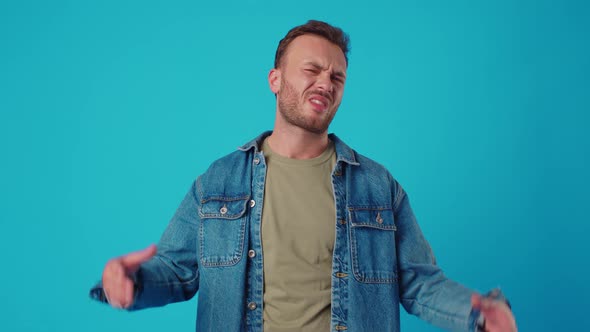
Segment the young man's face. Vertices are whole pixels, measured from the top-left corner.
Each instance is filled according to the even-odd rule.
[[[341,49],[336,45],[321,37],[314,35],[303,35],[294,39],[289,45],[278,69],[274,69],[269,76],[272,91],[277,94],[279,115],[288,123],[314,133],[325,133],[341,102],[346,78],[346,59]]]

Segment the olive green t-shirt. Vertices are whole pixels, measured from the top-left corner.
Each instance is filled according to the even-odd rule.
[[[265,139],[263,146],[267,169],[262,220],[262,246],[264,261],[264,332],[329,331],[331,316],[331,282],[332,256],[335,237],[335,207],[331,177],[336,160],[333,143],[318,157],[304,160],[292,159],[273,153]]]

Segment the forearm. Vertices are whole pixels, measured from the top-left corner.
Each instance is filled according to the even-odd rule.
[[[158,252],[155,257],[141,266],[136,275],[137,294],[132,309],[138,309],[147,307],[160,306],[170,303],[191,299],[198,289],[198,266],[196,254],[199,221],[198,216],[198,202],[195,183],[193,185],[183,200],[162,236],[158,245]]]
[[[114,306],[123,307],[131,310],[164,305],[168,303],[191,299],[198,289],[198,273],[197,244],[199,219],[198,214],[198,202],[195,183],[194,183],[166,228],[157,246],[157,253],[150,259],[143,262],[140,266],[129,271],[127,277],[133,281],[133,301],[131,301],[131,288],[129,288],[129,299],[126,305],[121,306],[115,301]],[[101,302],[108,302],[107,296],[100,282],[90,290],[90,297]],[[119,285],[115,283],[115,294],[119,295]],[[114,287],[111,281],[109,288]]]
[[[399,279],[401,292],[400,300],[406,311],[432,324],[449,331],[474,331],[479,312],[472,309],[470,299],[474,291],[452,280],[448,279],[436,265],[424,264],[407,264]]]
[[[199,281],[197,270],[179,266],[168,258],[162,255],[157,255],[139,269],[136,275],[136,294],[134,303],[128,310],[136,310],[151,307],[163,306],[170,303],[188,300],[194,296],[198,289]]]
[[[400,301],[406,310],[420,318],[444,329],[454,331],[474,331],[479,313],[473,310],[471,304],[471,295],[475,292],[447,278],[437,264],[429,243],[425,239],[412,211],[407,195],[395,181],[394,183],[396,201],[394,205],[395,217],[397,227],[396,238],[398,261],[398,269],[400,288]]]

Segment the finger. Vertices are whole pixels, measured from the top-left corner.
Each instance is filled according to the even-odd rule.
[[[152,244],[146,248],[135,252],[130,253],[120,258],[124,266],[129,270],[133,270],[138,269],[139,265],[153,257],[156,254],[157,250],[156,246]]]
[[[493,314],[498,315],[500,314],[505,315],[512,315],[512,311],[511,310],[504,302],[496,300],[487,300],[485,304],[482,305],[482,310],[483,312],[488,314],[489,315]]]
[[[123,289],[123,297],[122,302],[123,308],[129,308],[133,303],[134,289],[134,285],[132,281],[133,280],[128,279],[124,281],[122,291]]]
[[[103,281],[103,285],[105,283],[113,282],[111,281],[116,280],[122,275],[125,275],[125,271],[124,267],[120,258],[116,258],[111,260],[105,265],[105,266],[102,277]]]
[[[126,303],[127,293],[126,295],[127,287],[127,283],[131,281],[128,276],[124,273],[118,273],[113,281],[114,282],[116,301],[124,308]]]
[[[105,296],[105,298],[108,304],[111,304],[112,302],[111,297],[110,299],[109,293],[106,287],[105,288],[103,284],[103,292]]]
[[[483,298],[481,302],[481,306],[483,310],[495,310],[510,311],[510,310],[504,302],[499,300],[487,298]]]
[[[112,302],[114,303],[110,303],[111,307],[115,308],[116,309],[122,309],[122,305],[118,302]]]
[[[486,320],[486,329],[492,332],[501,331],[508,331],[512,332],[517,331],[516,323],[514,317],[510,311],[504,311],[503,307],[498,306],[494,309],[492,308],[482,311]]]
[[[472,306],[477,309],[483,311],[493,308],[499,303],[503,303],[502,302],[497,300],[485,297],[478,294],[473,294],[471,300]]]
[[[481,295],[477,293],[473,293],[471,296],[471,303],[473,308],[479,310],[481,310],[482,304],[482,297]]]
[[[119,309],[122,307],[120,301],[118,301],[116,296],[113,295],[114,292],[112,290],[108,291],[105,290],[105,295],[109,294],[107,297],[108,304],[112,307],[115,308]]]
[[[108,263],[108,264],[103,275],[103,288],[108,295],[109,304],[116,308],[122,308],[124,305],[124,286],[127,280],[129,280],[120,261],[116,259]]]
[[[113,304],[116,300],[116,292],[115,292],[117,281],[120,278],[119,275],[123,275],[123,269],[120,263],[117,259],[113,259],[107,263],[105,267],[103,272],[102,279],[103,290],[109,304]]]

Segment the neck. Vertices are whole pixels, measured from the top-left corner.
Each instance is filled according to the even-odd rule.
[[[328,146],[329,141],[327,131],[320,133],[314,133],[295,126],[281,126],[276,123],[272,134],[267,138],[270,148],[276,153],[282,156],[294,159],[307,159],[314,158],[322,154]]]

